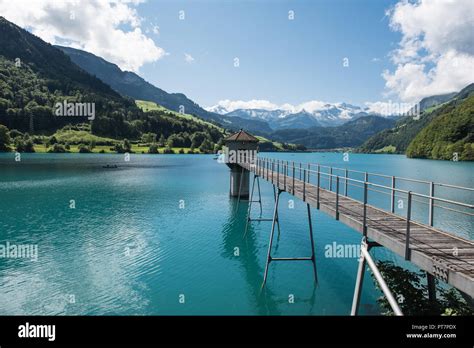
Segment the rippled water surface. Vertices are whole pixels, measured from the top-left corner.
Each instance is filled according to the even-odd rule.
[[[197,155],[134,155],[127,164],[120,155],[68,154],[23,154],[21,162],[14,162],[14,154],[0,154],[0,243],[29,244],[38,246],[38,259],[0,258],[0,314],[60,314],[113,315],[248,314],[252,315],[279,314],[349,314],[357,267],[357,258],[325,258],[325,246],[334,243],[359,244],[360,234],[321,213],[312,209],[316,248],[318,283],[315,287],[312,263],[275,263],[271,265],[266,291],[260,293],[270,228],[270,222],[253,223],[247,237],[243,239],[247,203],[242,201],[236,213],[236,201],[229,197],[229,169],[209,156]],[[351,155],[350,162],[343,162],[342,154],[319,154],[266,154],[275,158],[340,166],[361,170],[432,180],[473,187],[473,164],[411,160],[401,156],[369,155]],[[280,213],[281,233],[275,246],[277,256],[307,256],[310,252],[305,204],[296,200],[293,210],[288,200],[292,198],[283,193]],[[365,313],[380,313],[375,299],[380,295],[368,277],[364,287],[361,310]],[[472,221],[461,218],[443,221],[435,218],[435,222],[465,237],[472,238]],[[261,181],[264,217],[271,217],[273,205],[272,185]],[[372,250],[374,257],[402,262],[399,257],[382,248]],[[104,164],[118,164],[118,169],[104,169]],[[295,303],[288,303],[289,295],[294,295]]]

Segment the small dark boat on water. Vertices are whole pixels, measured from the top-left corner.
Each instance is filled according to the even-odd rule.
[[[104,167],[102,168],[111,169],[115,169],[119,167],[116,165],[106,165],[101,167]]]

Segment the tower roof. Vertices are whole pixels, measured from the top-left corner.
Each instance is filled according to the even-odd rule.
[[[241,129],[240,131],[233,134],[225,138],[224,141],[231,141],[250,142],[259,142],[259,139]]]

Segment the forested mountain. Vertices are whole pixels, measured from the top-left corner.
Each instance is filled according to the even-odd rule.
[[[69,102],[82,102],[95,103],[95,111],[101,117],[94,122],[93,127],[98,133],[112,132],[117,136],[130,136],[131,130],[127,120],[134,118],[138,118],[141,113],[132,100],[125,99],[101,81],[85,72],[77,66],[62,52],[33,35],[0,17],[0,122],[11,128],[33,131],[53,131],[69,123],[75,123],[87,121],[87,117],[54,117],[53,112],[55,103],[65,100]],[[107,125],[108,129],[102,128]]]
[[[183,104],[185,113],[207,119],[227,129],[242,128],[282,143],[300,144],[312,149],[327,149],[358,146],[371,136],[361,147],[362,151],[375,151],[391,146],[398,152],[404,152],[416,135],[436,117],[449,112],[451,103],[446,101],[450,97],[458,103],[474,90],[473,84],[454,96],[445,95],[426,98],[421,104],[424,111],[419,119],[405,117],[396,122],[390,118],[357,115],[355,119],[335,127],[309,127],[313,121],[314,115],[304,112],[278,120],[280,129],[274,132],[265,118],[235,115],[223,116],[205,110],[182,94],[170,94],[148,83],[136,74],[121,71],[117,66],[86,52],[63,47],[59,48],[46,43],[37,37],[0,17],[0,123],[24,133],[50,135],[70,124],[90,123],[90,130],[92,134],[108,138],[140,140],[144,134],[153,133],[158,138],[174,136],[170,143],[191,144],[197,132],[199,136],[193,146],[204,146],[205,151],[212,151],[223,137],[224,130],[191,118],[180,118],[164,109],[144,112],[136,106],[134,98],[151,101],[178,112]],[[60,117],[54,115],[55,104],[66,100],[71,103],[95,103],[95,119],[90,121],[85,117]],[[415,156],[425,156],[417,144],[411,153]],[[338,108],[355,108],[349,105],[340,104]],[[424,140],[419,140],[419,145],[428,142],[425,134]],[[462,117],[459,127],[466,127]],[[295,124],[302,128],[293,129]]]
[[[206,150],[213,150],[215,145],[222,137],[222,132],[210,126],[191,119],[177,119],[163,110],[144,113],[141,109],[136,106],[135,101],[119,94],[101,80],[91,75],[72,62],[70,58],[60,50],[3,18],[0,16],[0,124],[21,132],[50,135],[70,124],[90,123],[90,129],[93,134],[115,139],[140,139],[143,134],[152,132],[159,138],[173,135],[182,136],[185,140],[192,138],[194,133],[204,133],[207,144]],[[93,103],[95,107],[95,118],[91,121],[85,116],[55,116],[55,105],[66,100],[69,103]]]
[[[144,100],[151,101],[163,106],[168,109],[177,112],[183,111],[188,114],[191,114],[207,120],[211,120],[222,124],[231,129],[237,129],[244,128],[252,132],[256,132],[259,134],[267,134],[272,131],[266,122],[238,117],[226,117],[213,112],[209,112],[201,107],[182,93],[169,93],[151,84],[133,72],[126,71],[122,71],[118,66],[88,52],[81,50],[68,47],[56,46],[69,56],[73,62],[89,73],[95,76],[110,86],[116,91],[122,95],[138,100]]]
[[[426,97],[421,100],[419,104],[420,106],[420,111],[422,112],[436,106],[440,105],[449,101],[454,98],[458,93],[456,92],[452,92],[454,93],[451,93]]]
[[[152,85],[134,73],[123,71],[116,65],[85,51],[64,47],[56,46],[68,54],[73,61],[84,69],[112,86],[115,90],[123,95],[137,99],[151,101],[175,111],[179,111],[180,105],[184,106],[186,113],[196,115],[204,119],[218,121],[226,128],[231,129],[242,128],[259,135],[267,137],[273,140],[289,143],[300,144],[314,148],[331,148],[343,146],[358,146],[371,135],[394,124],[393,120],[381,117],[371,118],[364,118],[367,114],[357,107],[347,104],[327,105],[320,111],[313,113],[302,111],[295,114],[288,114],[275,120],[274,113],[263,110],[244,110],[240,113],[236,111],[223,115],[205,110],[182,94],[170,94]],[[331,127],[325,131],[314,125],[319,125],[318,117],[324,121],[326,126],[333,118],[338,125],[343,122],[339,119],[350,111],[352,116],[347,119],[362,117],[363,120],[359,123],[354,120],[338,127]],[[255,118],[253,113],[259,113]],[[363,128],[368,123],[369,127]],[[355,129],[351,130],[354,125]]]
[[[393,128],[384,130],[374,135],[358,148],[358,151],[367,153],[376,152],[387,152],[404,153],[410,144],[420,131],[430,124],[433,120],[447,112],[456,103],[458,103],[474,92],[474,83],[457,93],[424,98],[420,103],[420,108],[421,112],[420,117],[406,116],[398,120]]]
[[[409,145],[406,153],[408,157],[440,159],[451,160],[455,159],[462,160],[474,160],[474,94],[471,94],[468,98],[464,99],[456,100],[445,107],[442,113],[435,118],[424,128],[420,131]]]
[[[272,135],[273,140],[286,141],[303,145],[311,149],[331,149],[345,147],[353,147],[358,146],[369,137],[383,129],[391,127],[395,124],[394,120],[378,116],[365,116],[336,127],[314,127],[306,129],[291,129],[276,131]]]

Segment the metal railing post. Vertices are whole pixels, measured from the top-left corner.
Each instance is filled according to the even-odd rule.
[[[272,160],[271,167],[271,172],[272,170],[271,175],[271,181],[273,185],[274,181],[274,160]]]
[[[336,220],[339,220],[339,176],[336,176],[336,216]]]
[[[286,176],[287,170],[287,165],[285,164],[283,164],[284,168],[283,166],[284,174],[284,189],[286,192],[287,187],[286,184],[287,174]]]
[[[293,178],[292,179],[292,192],[294,196],[295,193],[295,165],[293,161],[292,174]]]
[[[378,269],[369,252],[370,248],[370,244],[368,244],[366,238],[363,238],[360,249],[361,253],[359,260],[358,268],[351,310],[351,315],[353,316],[358,315],[359,308],[366,265],[368,265],[373,274],[375,279],[386,298],[393,311],[396,316],[402,316],[403,314],[394,295],[393,295]]]
[[[320,207],[320,166],[318,163],[317,170],[317,209],[321,208]]]
[[[364,194],[363,203],[364,201],[363,208],[363,233],[364,237],[367,237],[367,223],[366,225],[367,219],[367,205],[368,185],[366,181],[364,183]]]
[[[266,159],[267,158],[263,159],[262,166],[262,174],[263,174],[262,176],[265,180],[266,166]]]
[[[306,174],[307,172],[305,168],[304,171],[303,176],[304,174],[303,180],[304,178],[303,183],[303,200],[305,203],[306,199]]]
[[[301,182],[302,174],[302,164],[300,161],[299,166],[299,179]]]
[[[430,191],[429,196],[430,194],[429,205],[429,215],[428,220],[429,226],[433,226],[434,219],[433,215],[434,211],[434,201],[432,197],[434,197],[434,182],[430,182]]]
[[[361,249],[361,255],[366,261],[380,287],[391,307],[393,311],[396,316],[402,316],[403,314],[399,306],[397,301],[390,290],[384,279],[382,275],[378,269],[369,252],[369,248],[362,246]]]
[[[391,185],[392,189],[391,190],[391,213],[394,213],[395,211],[395,192],[396,180],[395,176],[392,176],[391,181]]]
[[[407,222],[406,231],[405,252],[405,260],[410,260],[411,257],[410,252],[410,226],[411,214],[412,196],[412,192],[408,190],[408,196],[407,201],[408,199],[407,206]]]
[[[278,159],[277,164],[277,187],[280,188],[279,177],[280,166],[280,162]]]
[[[270,167],[270,161],[271,160],[267,159],[266,172],[266,177],[268,181],[269,179],[269,177],[270,173],[269,175]]]
[[[309,167],[307,169],[308,173],[307,178],[307,182],[310,183],[310,164],[309,162],[307,166]]]
[[[330,167],[329,178],[329,191],[332,191],[332,179],[333,169],[334,168]]]
[[[358,268],[356,280],[351,311],[351,315],[353,316],[358,315],[358,313],[360,302],[361,295],[366,266],[366,260],[364,256],[361,251],[361,255],[360,255]],[[361,249],[365,246],[363,242]]]
[[[348,171],[349,170],[345,169],[345,183],[344,194],[347,198],[348,194]]]

